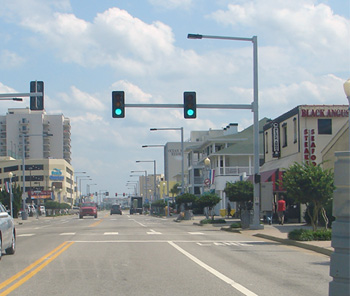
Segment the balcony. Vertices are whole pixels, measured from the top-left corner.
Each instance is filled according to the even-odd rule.
[[[216,175],[217,176],[238,176],[244,174],[242,173],[246,173],[248,175],[252,174],[254,170],[254,168],[252,167],[245,167],[235,166],[233,167],[224,167],[226,168],[219,167],[215,169]]]

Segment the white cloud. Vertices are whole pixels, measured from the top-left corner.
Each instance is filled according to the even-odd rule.
[[[0,52],[0,67],[3,68],[7,69],[8,68],[13,68],[21,66],[25,61],[25,59],[19,56],[17,53],[9,51],[10,50],[4,50]]]
[[[311,0],[297,0],[293,1],[277,0],[253,0],[249,1],[239,1],[238,4],[229,4],[226,10],[219,10],[209,15],[219,23],[229,26],[238,27],[242,26],[253,29],[258,36],[262,39],[264,43],[277,44],[280,46],[287,46],[295,50],[293,53],[301,60],[310,60],[311,63],[315,63],[321,59],[327,57],[328,59],[333,55],[332,61],[327,61],[333,63],[337,68],[341,68],[342,58],[348,58],[350,31],[350,21],[341,16],[334,14],[330,7],[324,4],[317,4],[317,1]],[[317,68],[322,69],[324,65],[318,65]]]
[[[192,0],[149,0],[150,3],[155,6],[161,8],[170,10],[179,8],[182,9],[186,9],[190,8],[192,4]]]
[[[61,95],[60,95],[62,99],[66,104],[69,108],[73,108],[76,110],[83,110],[81,111],[89,110],[97,112],[101,112],[101,111],[105,110],[105,105],[98,99],[94,96],[80,90],[76,87],[75,86],[71,86],[71,93],[69,94],[61,93]]]

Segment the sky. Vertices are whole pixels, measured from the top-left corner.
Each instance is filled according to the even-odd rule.
[[[348,104],[342,85],[350,76],[350,5],[349,0],[90,0],[0,0],[0,93],[29,92],[30,81],[39,80],[45,83],[45,109],[48,114],[61,114],[71,119],[72,164],[76,172],[85,170],[92,179],[81,183],[91,184],[91,191],[109,191],[110,195],[132,192],[132,188],[126,186],[127,181],[137,181],[136,177],[130,177],[130,170],[146,170],[153,175],[153,163],[136,163],[137,160],[156,160],[157,173],[164,173],[163,148],[142,148],[142,146],[180,141],[180,131],[166,131],[150,132],[150,128],[184,128],[184,139],[188,141],[191,130],[221,129],[231,123],[238,123],[239,131],[253,124],[253,113],[248,110],[223,110],[197,109],[197,119],[184,119],[182,109],[126,108],[124,119],[112,119],[111,108],[111,92],[119,90],[125,91],[125,104],[183,104],[183,91],[196,91],[198,104],[250,104],[253,100],[253,47],[251,42],[204,39],[200,40],[187,39],[188,33],[219,36],[258,38],[259,112],[259,118],[275,118],[300,104]],[[22,102],[3,101],[0,105],[0,114],[5,115],[9,108],[24,108],[30,106],[29,97]]]

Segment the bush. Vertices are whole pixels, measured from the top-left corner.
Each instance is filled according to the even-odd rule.
[[[318,230],[313,233],[314,240],[323,241],[328,241],[332,239],[332,231],[328,229],[329,230]]]
[[[331,236],[332,232],[331,230],[317,230],[317,231],[302,229],[296,229],[288,233],[288,238],[293,240],[302,241],[324,240],[331,240]]]
[[[227,222],[223,219],[211,220],[213,219],[203,219],[205,220],[201,220],[200,223],[201,224],[223,224]]]
[[[230,226],[230,228],[241,228],[241,223],[239,222],[234,222],[236,223],[232,223]]]

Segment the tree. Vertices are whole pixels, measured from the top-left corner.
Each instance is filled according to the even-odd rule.
[[[194,195],[189,193],[184,193],[176,198],[176,203],[179,205],[183,204],[185,206],[185,210],[188,210],[190,204],[194,203],[197,199],[198,198]]]
[[[170,192],[174,198],[174,195],[177,195],[180,191],[179,187],[180,185],[181,184],[177,183],[171,188]]]
[[[205,193],[207,194],[203,194],[197,201],[197,204],[199,204],[199,206],[204,207],[202,208],[208,207],[209,211],[207,212],[212,214],[212,220],[214,220],[213,209],[220,201],[221,199],[217,194],[211,193]],[[208,218],[208,213],[207,215],[207,220]]]
[[[319,213],[321,212],[327,225],[328,224],[327,217],[325,213],[324,206],[332,197],[335,188],[334,183],[334,175],[331,169],[325,170],[321,167],[321,164],[315,165],[308,163],[298,164],[300,163],[293,163],[285,172],[282,179],[282,186],[287,192],[287,196],[292,198],[296,201],[307,205],[307,212],[310,218],[312,226],[314,231],[317,230],[318,218]],[[313,207],[313,211],[310,210],[310,206]]]
[[[252,206],[253,196],[253,185],[251,182],[247,181],[238,181],[234,183],[228,182],[227,181],[224,191],[231,202],[237,202],[240,212],[243,210],[251,210]]]
[[[21,208],[22,196],[22,191],[19,185],[13,183],[12,187],[13,201],[13,213],[14,217],[17,217],[17,213],[19,212]],[[0,202],[4,205],[9,209],[10,209],[10,195],[4,188],[1,192],[0,190]]]

